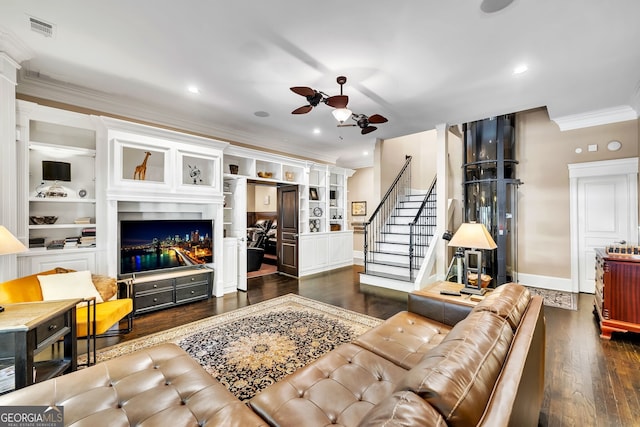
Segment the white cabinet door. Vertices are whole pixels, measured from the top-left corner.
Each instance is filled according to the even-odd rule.
[[[238,282],[238,238],[228,237],[223,239],[223,253],[224,265],[222,271],[223,276],[224,292],[225,293],[235,292],[238,285],[237,280]]]

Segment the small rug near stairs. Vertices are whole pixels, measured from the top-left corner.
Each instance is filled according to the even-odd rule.
[[[175,342],[198,361],[210,374],[224,385],[241,400],[247,400],[259,391],[318,358],[340,345],[351,341],[371,328],[380,324],[382,320],[295,295],[290,294],[230,312],[116,345],[99,351],[97,357],[99,362],[163,342]]]

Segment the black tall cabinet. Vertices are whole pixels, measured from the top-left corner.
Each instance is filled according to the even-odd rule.
[[[510,114],[463,124],[465,150],[463,160],[464,222],[479,222],[484,224],[491,234],[497,245],[497,249],[483,253],[483,271],[492,277],[492,286],[518,280],[515,276],[517,256],[517,197],[518,187],[521,183],[517,177],[515,114]]]

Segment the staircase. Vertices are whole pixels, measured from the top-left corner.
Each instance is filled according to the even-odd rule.
[[[436,203],[435,178],[426,194],[411,190],[410,175],[410,156],[405,165],[378,207],[365,226],[365,242],[364,246],[365,270],[360,276],[360,282],[405,291],[413,290],[415,282],[436,229]]]

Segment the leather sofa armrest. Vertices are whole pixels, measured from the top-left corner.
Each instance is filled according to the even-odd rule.
[[[453,326],[466,317],[471,312],[472,307],[436,299],[430,298],[426,296],[413,293],[410,293],[408,297],[408,311],[449,326]]]

